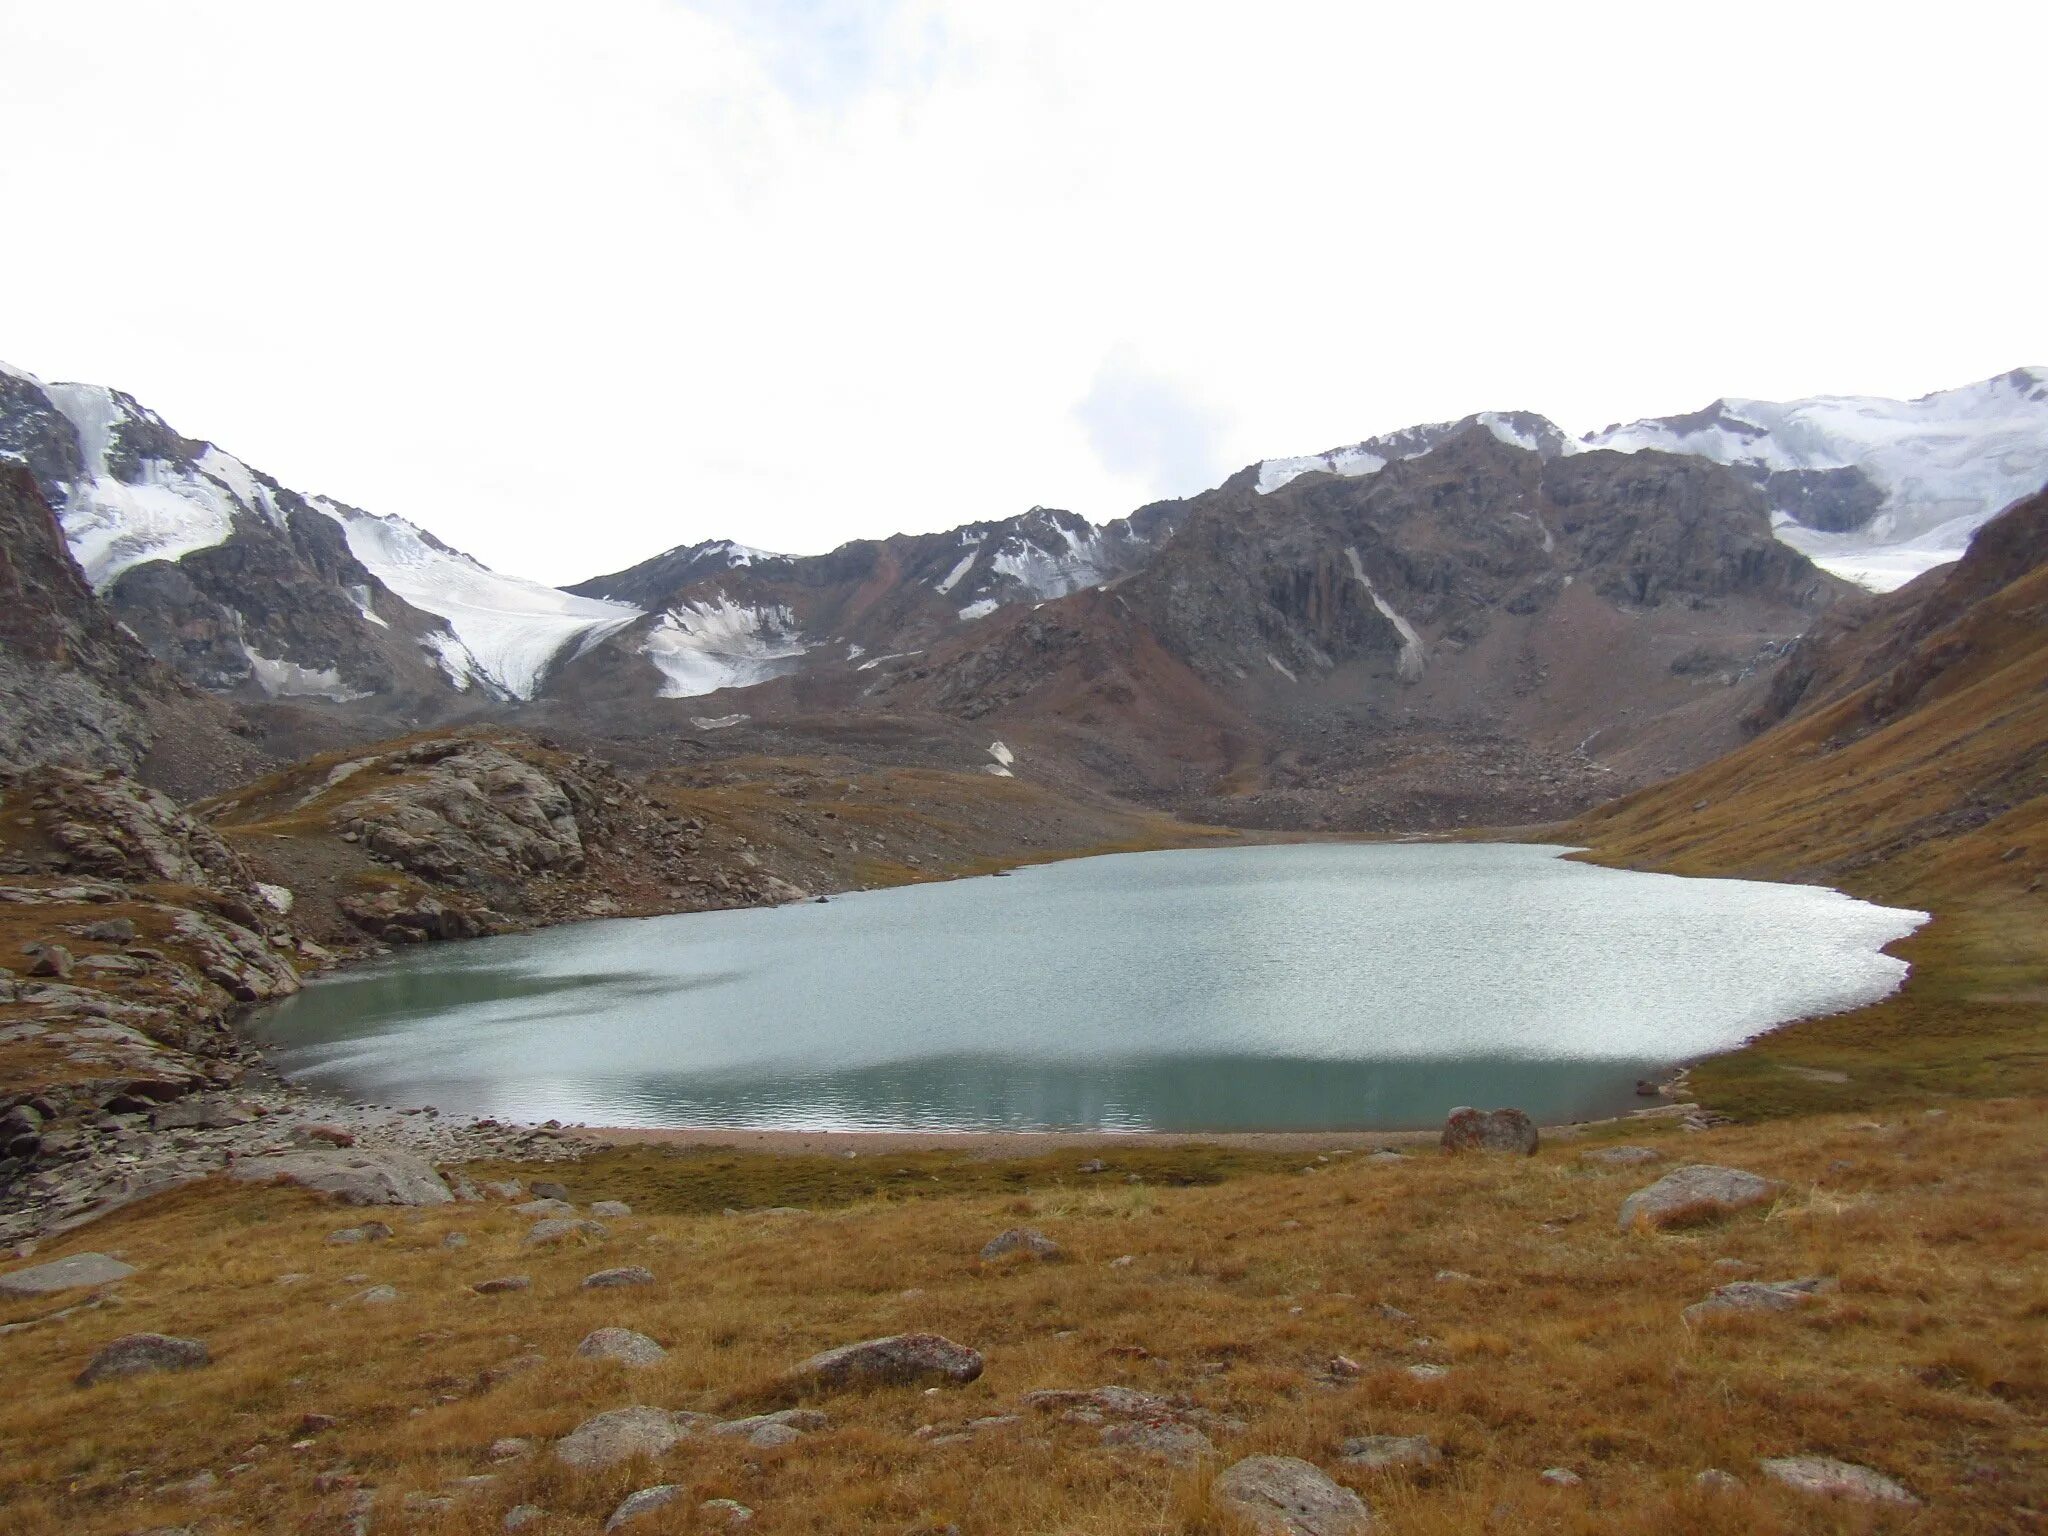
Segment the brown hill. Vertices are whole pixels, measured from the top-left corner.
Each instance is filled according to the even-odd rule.
[[[1936,920],[1898,949],[1917,969],[1907,989],[1881,1006],[1788,1029],[1695,1075],[1704,1091],[1764,1109],[1879,1099],[1935,1087],[1991,1092],[2035,1091],[2048,1082],[2048,1043],[2041,1023],[2048,994],[2048,491],[2015,504],[1984,528],[1962,562],[1825,624],[1789,658],[1776,705],[1791,718],[1716,762],[1586,815],[1570,830],[1603,860],[1690,873],[1824,881],[1870,899],[1933,909]]]

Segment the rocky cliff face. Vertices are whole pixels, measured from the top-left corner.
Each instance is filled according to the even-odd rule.
[[[0,463],[0,761],[20,766],[53,758],[133,770],[147,750],[150,737],[143,706],[149,658],[101,609],[68,553],[55,517],[25,466]]]
[[[463,733],[417,738],[319,757],[272,775],[203,808],[224,834],[269,879],[292,891],[295,919],[303,930],[339,947],[466,937],[576,918],[755,904],[797,894],[764,875],[698,856],[702,825],[661,806],[603,762],[513,733]]]
[[[1650,453],[1552,454],[1515,446],[1477,424],[1367,476],[1312,470],[1264,493],[1248,474],[1177,508],[1178,531],[1150,563],[1112,588],[1002,619],[915,664],[889,668],[875,690],[891,709],[920,704],[1001,726],[1007,738],[1051,729],[1070,751],[1117,757],[1118,786],[1223,819],[1363,826],[1545,817],[1581,807],[1633,778],[1681,767],[1739,739],[1737,699],[1753,699],[1773,657],[1846,589],[1775,538],[1763,499],[1747,479],[1698,458]]]

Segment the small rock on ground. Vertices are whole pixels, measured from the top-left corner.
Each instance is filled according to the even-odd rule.
[[[980,1252],[983,1261],[991,1261],[1013,1254],[1023,1254],[1033,1258],[1048,1259],[1058,1258],[1063,1253],[1060,1245],[1035,1229],[1019,1227],[1007,1230],[989,1241]]]
[[[666,1350],[651,1338],[631,1330],[617,1327],[604,1327],[591,1332],[578,1344],[575,1352],[579,1358],[606,1360],[637,1368],[654,1366],[666,1358]]]
[[[1609,1165],[1634,1165],[1662,1160],[1662,1154],[1653,1148],[1634,1145],[1623,1145],[1588,1149],[1579,1155],[1583,1161]]]
[[[728,1526],[739,1526],[752,1521],[754,1511],[749,1507],[730,1498],[719,1498],[706,1501],[699,1506],[701,1512],[709,1519],[722,1522]]]
[[[1859,1502],[1916,1507],[1921,1501],[1900,1483],[1870,1468],[1820,1455],[1760,1460],[1759,1467],[1770,1478],[1801,1492]]]
[[[1706,1298],[1685,1308],[1682,1315],[1687,1324],[1696,1324],[1717,1316],[1748,1312],[1785,1312],[1799,1310],[1811,1305],[1820,1294],[1833,1289],[1835,1283],[1831,1278],[1815,1276],[1776,1282],[1738,1281],[1718,1287]]]
[[[685,1491],[681,1485],[657,1485],[636,1492],[624,1500],[614,1511],[603,1528],[607,1532],[611,1532],[682,1497]]]
[[[596,1272],[586,1277],[582,1282],[582,1288],[611,1288],[654,1284],[655,1277],[648,1269],[638,1266],[626,1266]]]
[[[632,1213],[630,1206],[624,1202],[608,1200],[594,1202],[589,1208],[589,1213],[592,1217],[602,1219],[617,1219],[629,1217]]]
[[[1582,1477],[1569,1469],[1561,1467],[1553,1467],[1544,1470],[1540,1475],[1540,1481],[1552,1486],[1561,1487],[1577,1487],[1582,1485],[1583,1481]]]
[[[326,1241],[331,1244],[351,1244],[387,1241],[393,1234],[393,1230],[386,1222],[372,1221],[337,1230],[329,1234]]]
[[[582,1219],[556,1217],[540,1220],[528,1233],[525,1242],[528,1247],[544,1246],[567,1241],[598,1241],[608,1237],[608,1230],[598,1222]]]
[[[526,1202],[513,1207],[513,1214],[536,1219],[545,1217],[574,1215],[576,1207],[566,1201],[550,1198]]]
[[[1407,1466],[1431,1467],[1441,1461],[1441,1453],[1433,1442],[1424,1436],[1399,1436],[1376,1435],[1345,1439],[1340,1446],[1340,1459],[1344,1464],[1370,1470]]]
[[[1308,1462],[1289,1457],[1256,1456],[1236,1462],[1214,1481],[1211,1497],[1265,1536],[1357,1536],[1372,1529],[1374,1517],[1365,1502]]]
[[[1704,1492],[1720,1493],[1733,1491],[1741,1488],[1740,1480],[1730,1473],[1722,1469],[1710,1468],[1697,1473],[1693,1480],[1694,1486]]]
[[[1219,1453],[1206,1435],[1191,1426],[1169,1420],[1131,1422],[1106,1426],[1100,1432],[1100,1442],[1104,1447],[1133,1450],[1158,1456],[1175,1465],[1188,1465]]]
[[[510,1275],[490,1279],[474,1283],[470,1288],[478,1294],[487,1295],[528,1290],[531,1284],[530,1277],[523,1275]]]
[[[149,1333],[140,1333],[121,1337],[102,1347],[92,1358],[77,1379],[78,1386],[89,1386],[101,1381],[161,1371],[178,1371],[201,1367],[210,1363],[209,1350],[199,1340]]]
[[[508,1533],[517,1532],[529,1528],[545,1518],[545,1511],[538,1506],[529,1504],[523,1504],[514,1507],[506,1513],[501,1523],[501,1529]]]
[[[357,1304],[374,1306],[392,1304],[400,1299],[400,1293],[395,1287],[388,1285],[374,1285],[357,1294],[352,1300]]]

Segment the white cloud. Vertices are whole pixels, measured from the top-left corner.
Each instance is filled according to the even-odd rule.
[[[1114,517],[1206,452],[1222,468],[1482,408],[1529,407],[1581,428],[1729,394],[1916,393],[2048,358],[2048,306],[2019,256],[2043,235],[2032,71],[2048,32],[2037,11],[1960,3],[1925,12],[1731,4],[1708,13],[1624,5],[1425,7],[863,0],[362,0],[338,9],[241,0],[1,0],[0,199],[15,228],[0,275],[0,356],[42,374],[118,385],[292,484],[409,517],[512,572],[568,581],[701,536],[798,549],[1054,504]],[[1104,397],[1103,357],[1124,346],[1151,390]],[[1104,398],[1124,400],[1105,452]]]
[[[1105,357],[1089,389],[1074,409],[1095,455],[1109,474],[1131,478],[1145,487],[1148,497],[1186,496],[1215,483],[1225,471],[1219,451],[1222,420],[1168,376],[1147,370],[1128,348],[1118,348]]]

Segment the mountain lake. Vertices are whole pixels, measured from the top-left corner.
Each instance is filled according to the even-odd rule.
[[[1456,1105],[1514,1105],[1551,1124],[1635,1108],[1635,1081],[1794,1019],[1866,1005],[1898,987],[1908,965],[1881,951],[1926,919],[1819,887],[1622,872],[1566,860],[1567,848],[1529,845],[1317,843],[1102,856],[778,907],[581,923],[528,934],[409,949],[315,982],[250,1023],[291,1079],[348,1097],[459,1114],[604,1126],[856,1130],[1316,1130],[1426,1128]]]

